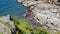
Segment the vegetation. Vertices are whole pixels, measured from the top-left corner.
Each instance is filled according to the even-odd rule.
[[[0,34],[3,34],[3,32],[0,32]]]
[[[27,25],[27,21],[25,19],[21,18],[19,19],[15,17],[12,17],[11,19],[14,23],[16,27],[15,34],[49,34],[49,32],[48,31],[44,29],[39,27],[35,29],[31,29],[33,28],[28,24]]]
[[[21,18],[21,19],[12,18],[12,20],[14,23],[16,27],[16,29],[15,33],[18,34],[31,34],[32,33],[32,29],[30,25],[26,23],[25,19]]]
[[[8,27],[12,30],[13,29],[11,25],[7,22],[3,24]]]
[[[40,27],[38,27],[33,31],[34,33],[35,34],[48,34],[50,33],[46,30]]]
[[[60,34],[60,32],[55,32],[57,33],[53,33],[56,34]]]

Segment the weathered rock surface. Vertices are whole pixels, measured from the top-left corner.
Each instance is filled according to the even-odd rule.
[[[35,23],[39,23],[40,25],[42,25],[43,28],[45,28],[51,32],[56,32],[56,31],[60,31],[60,7],[55,5],[52,1],[54,1],[54,0],[37,0],[37,1],[36,0],[23,0],[22,2],[20,0],[17,1],[22,3],[23,5],[27,7],[30,7],[30,9],[32,9],[32,14],[33,14],[33,17],[32,18],[34,19],[32,21],[34,21]],[[55,0],[56,3],[56,0]],[[33,9],[32,8],[33,8]],[[38,25],[38,24],[37,25]]]
[[[11,20],[10,21],[10,16],[8,15],[6,16],[4,16],[0,17],[0,34],[12,34],[13,31],[14,33],[15,26]]]

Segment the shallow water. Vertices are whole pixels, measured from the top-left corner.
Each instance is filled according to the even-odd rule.
[[[2,14],[2,16],[6,15],[10,14],[8,15],[14,15],[12,16],[17,15],[15,16],[21,17],[25,12],[25,7],[21,4],[19,3],[15,0],[0,0],[0,17]]]

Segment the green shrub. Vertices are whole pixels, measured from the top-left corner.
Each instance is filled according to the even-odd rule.
[[[31,34],[32,29],[30,25],[26,23],[28,22],[24,19],[22,18],[19,19],[14,17],[13,19],[12,17],[12,20],[14,23],[16,27],[16,34],[21,34],[19,33],[26,34]]]
[[[42,28],[38,27],[36,29],[32,29],[32,28],[28,23],[27,25],[27,21],[25,19],[21,18],[19,19],[14,17],[14,18],[11,19],[14,23],[16,27],[15,33],[18,34],[48,34],[50,33],[46,30]]]
[[[46,30],[40,27],[38,27],[34,30],[34,34],[48,34],[50,33]]]

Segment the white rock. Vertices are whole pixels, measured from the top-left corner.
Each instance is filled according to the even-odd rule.
[[[25,1],[23,0],[16,0],[20,2]]]
[[[37,2],[28,1],[24,1],[23,4],[25,6],[29,6],[37,4],[35,3]]]
[[[48,0],[48,2],[45,2],[45,3],[43,1],[47,1],[47,0],[32,1],[32,0],[25,1],[23,3],[24,6],[31,6],[30,9],[32,6],[31,5],[33,5],[33,7],[35,7],[34,10],[31,11],[33,12],[34,15],[35,16],[34,19],[36,19],[37,23],[39,22],[41,24],[42,23],[43,25],[46,24],[46,22],[48,22],[47,24],[49,24],[48,26],[51,27],[51,29],[53,29],[53,31],[55,31],[54,28],[56,28],[57,31],[60,31],[60,15],[59,15],[60,13],[59,12],[60,11],[60,7],[58,7],[49,3],[48,2],[54,1],[54,0],[51,0],[51,1],[50,0]],[[55,0],[56,1],[56,0]]]
[[[1,31],[1,33],[3,33],[3,34],[11,34],[11,33],[14,32],[15,26],[14,23],[10,20],[10,15],[4,16],[3,17],[0,17],[0,31]],[[7,24],[9,24],[7,25]],[[11,32],[11,31],[13,31]],[[9,26],[8,26],[9,25]]]

